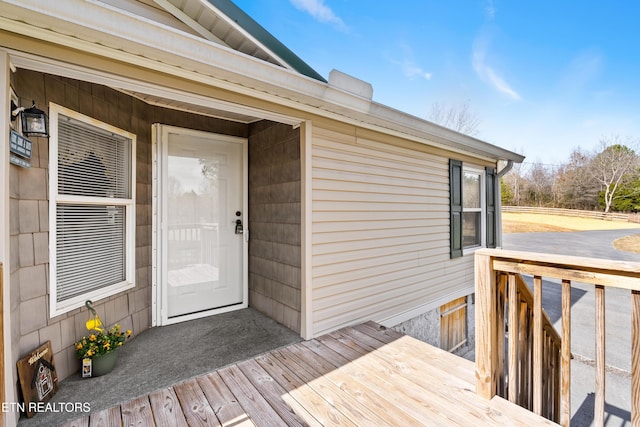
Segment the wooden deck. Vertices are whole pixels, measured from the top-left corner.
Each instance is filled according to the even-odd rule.
[[[68,426],[253,426],[307,425],[314,426],[381,426],[520,425],[524,426],[554,424],[499,397],[487,400],[475,395],[474,364],[466,360],[394,331],[370,322],[353,328],[348,328],[308,341],[292,345],[184,382],[63,425]]]

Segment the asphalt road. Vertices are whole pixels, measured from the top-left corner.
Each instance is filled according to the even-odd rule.
[[[608,289],[605,294],[606,312],[606,361],[608,368],[606,383],[606,410],[605,426],[630,426],[630,399],[631,311],[629,291]],[[594,286],[573,282],[572,287],[572,352],[574,356],[572,363],[572,426],[589,426],[593,424],[593,411],[595,384],[594,362],[595,346],[595,333]],[[636,230],[617,230],[572,232],[522,233],[504,234],[503,239],[504,249],[630,261],[640,263],[640,254],[620,251],[613,246],[613,241],[621,237],[639,233],[640,229]],[[557,330],[561,332],[561,291],[558,280],[543,280],[543,306],[549,315]]]
[[[566,255],[573,255],[578,256],[640,262],[640,254],[616,250],[612,242],[619,238],[640,233],[640,229],[633,229],[571,232],[518,233],[503,234],[503,248],[508,249]]]

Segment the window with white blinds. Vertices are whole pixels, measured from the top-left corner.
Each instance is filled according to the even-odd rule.
[[[135,260],[135,164],[135,135],[51,103],[50,110],[50,165],[51,169],[50,194],[52,202],[50,206],[51,290],[51,316],[57,315],[84,305],[87,299],[98,300],[134,286]]]

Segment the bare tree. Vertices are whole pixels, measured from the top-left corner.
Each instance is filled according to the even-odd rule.
[[[527,205],[534,206],[549,206],[552,202],[552,191],[555,174],[552,168],[546,166],[540,162],[536,162],[531,165],[526,175],[525,196],[527,201]]]
[[[515,206],[521,206],[524,191],[525,179],[523,175],[523,166],[521,162],[513,165],[512,170],[502,177],[502,182],[508,188],[509,200],[503,200],[503,204],[511,204]]]
[[[562,165],[558,168],[553,188],[554,196],[557,206],[562,208],[591,210],[597,208],[598,204],[598,194],[601,187],[589,171],[589,167],[594,155],[578,148],[571,153],[568,163]]]
[[[600,153],[596,155],[590,163],[589,171],[593,177],[603,188],[604,192],[605,212],[609,212],[614,198],[623,180],[630,177],[631,173],[635,171],[638,167],[638,156],[632,147],[637,147],[637,141],[628,136],[624,138],[618,135],[614,135],[601,139],[600,144],[601,149]]]
[[[470,108],[467,102],[459,105],[452,105],[450,106],[436,102],[433,105],[428,119],[433,122],[448,128],[470,136],[474,136],[478,135],[480,121],[477,115]]]

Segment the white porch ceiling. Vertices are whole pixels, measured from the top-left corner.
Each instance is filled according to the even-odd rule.
[[[247,124],[261,120],[261,116],[246,114],[240,107],[236,109],[238,111],[231,111],[227,108],[218,108],[182,101],[184,100],[173,99],[141,92],[121,89],[117,89],[122,92],[139,99],[149,104],[170,109],[182,111],[196,114],[228,120]]]
[[[301,119],[280,114],[198,94],[183,91],[114,75],[104,71],[65,64],[52,60],[21,53],[13,52],[11,56],[11,63],[13,67],[48,73],[74,79],[103,85],[137,98],[148,104],[175,110],[247,124],[262,120],[269,120],[294,126],[300,123]]]

